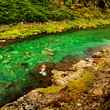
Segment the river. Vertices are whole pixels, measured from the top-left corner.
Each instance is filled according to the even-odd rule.
[[[29,72],[38,64],[45,62],[58,62],[62,60],[65,57],[69,55],[72,56],[76,56],[80,57],[85,56],[88,49],[89,48],[94,48],[102,46],[109,45],[110,43],[110,28],[105,28],[103,29],[95,29],[85,30],[73,32],[68,32],[51,35],[43,35],[39,38],[34,39],[32,40],[28,40],[21,42],[19,42],[9,45],[8,46],[4,48],[0,48],[0,105],[1,105],[15,98],[24,91],[25,91],[24,88],[28,87],[29,84],[37,84],[37,81],[31,81],[29,78]]]

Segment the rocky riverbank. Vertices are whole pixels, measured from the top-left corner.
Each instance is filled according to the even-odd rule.
[[[44,88],[38,88],[30,92],[17,100],[2,107],[0,110],[109,110],[110,108],[110,59],[110,47],[104,47],[96,51],[89,57],[82,60],[76,61],[73,60],[69,61],[66,60],[61,63],[54,65],[54,66],[51,71],[52,75],[51,77],[52,85],[48,87]]]

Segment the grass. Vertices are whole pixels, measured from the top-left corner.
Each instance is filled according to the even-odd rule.
[[[34,35],[38,35],[44,33],[50,34],[53,33],[62,32],[72,29],[70,30],[79,29],[95,28],[97,28],[99,26],[106,25],[110,24],[110,19],[105,20],[101,19],[88,20],[84,19],[76,19],[78,20],[68,21],[59,21],[61,22],[52,21],[44,23],[36,23],[20,24],[20,23],[16,25],[10,26],[4,26],[6,27],[1,26],[0,29],[0,39],[11,39],[22,38],[26,38],[28,36]]]

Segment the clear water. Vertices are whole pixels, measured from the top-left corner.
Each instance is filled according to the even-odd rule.
[[[36,65],[40,63],[49,61],[54,62],[58,62],[68,55],[79,56],[84,56],[88,48],[93,48],[105,45],[109,45],[110,43],[110,28],[104,28],[106,29],[87,30],[80,31],[74,32],[69,32],[53,35],[46,35],[36,39],[28,41],[19,42],[8,46],[4,48],[0,48],[0,104],[10,100],[10,97],[13,97],[13,94],[18,94],[26,87],[30,84],[34,84],[38,82],[30,80],[29,73]],[[51,49],[53,52],[53,56],[48,56],[50,55],[46,54],[46,48]]]

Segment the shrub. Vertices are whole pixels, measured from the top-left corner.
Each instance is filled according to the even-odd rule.
[[[40,5],[34,5],[28,0],[2,0],[4,1],[0,0],[0,23],[4,23],[9,24],[14,22],[29,21],[29,22],[36,21],[46,21],[47,19],[46,14],[43,12],[47,11],[44,9],[46,8]]]
[[[55,10],[50,11],[49,16],[48,14],[49,18],[49,19],[56,20],[56,21],[60,20],[69,19],[74,19],[73,12],[71,10],[64,6],[65,7],[58,8]]]
[[[49,20],[47,19],[56,20],[61,20],[67,18],[71,18],[72,16],[72,14],[69,9],[65,8],[56,8],[58,9],[51,7],[50,9],[48,6],[48,0],[42,1],[44,0],[37,0],[39,1],[31,0],[0,0],[0,23],[4,23],[8,24],[16,22],[26,22],[41,21],[41,22]]]

